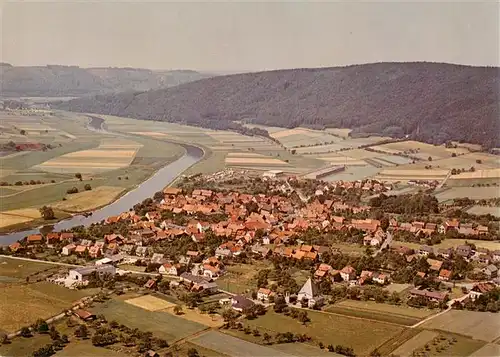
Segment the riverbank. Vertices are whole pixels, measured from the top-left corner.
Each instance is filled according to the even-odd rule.
[[[99,222],[110,216],[117,215],[129,209],[146,198],[153,196],[155,192],[159,191],[173,182],[179,175],[202,159],[206,153],[205,148],[196,145],[192,145],[172,140],[155,140],[159,146],[166,144],[178,146],[182,149],[182,155],[177,155],[173,161],[166,163],[161,163],[161,167],[155,166],[148,176],[144,177],[145,166],[154,163],[158,164],[158,149],[148,151],[148,155],[141,161],[134,163],[143,167],[141,183],[138,184],[125,190],[110,203],[103,206],[102,208],[93,210],[91,216],[75,215],[68,219],[63,219],[57,223],[51,222],[48,224],[53,226],[53,230],[59,230],[68,229],[80,225],[88,225]],[[26,235],[38,233],[41,228],[47,226],[47,222],[33,221],[24,223],[21,226],[7,227],[11,234],[2,234],[0,237],[0,245],[7,245],[25,237]],[[117,170],[112,173],[119,178],[125,179],[132,172],[125,170]],[[152,140],[131,135],[127,137],[137,141]],[[123,181],[116,181],[121,183],[123,186]],[[119,132],[118,136],[123,136]],[[7,231],[5,228],[3,232]]]

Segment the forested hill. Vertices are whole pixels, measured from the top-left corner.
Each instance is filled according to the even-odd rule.
[[[123,91],[144,91],[169,87],[196,80],[209,77],[209,75],[189,70],[161,71],[154,71],[146,69],[124,68],[82,68],[75,66],[63,66],[55,65],[35,67],[18,67],[4,63],[0,65],[0,95],[7,97],[30,96],[41,96],[45,97],[56,96],[65,97],[91,95]]]
[[[380,134],[398,137],[408,135],[414,139],[434,143],[442,143],[448,140],[460,140],[491,147],[500,145],[499,94],[499,68],[476,67],[446,64],[424,63],[381,63],[332,68],[283,70],[222,76],[205,79],[171,88],[141,93],[99,96],[89,99],[79,99],[60,104],[61,108],[76,111],[118,115],[144,119],[163,120],[215,128],[238,127],[237,121],[245,119],[254,123],[288,127],[305,126],[318,128],[327,127],[346,127],[354,129],[353,135]]]

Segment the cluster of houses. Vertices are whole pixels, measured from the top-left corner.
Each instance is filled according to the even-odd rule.
[[[328,278],[332,283],[344,281],[352,285],[363,285],[370,281],[382,285],[387,284],[390,280],[390,276],[388,273],[378,272],[374,272],[366,270],[362,271],[358,277],[355,270],[352,266],[346,266],[340,270],[333,269],[330,265],[321,262],[314,273],[314,279],[318,282]]]
[[[413,221],[415,222],[399,222],[392,218],[389,223],[389,229],[396,231],[406,231],[421,236],[429,236],[435,233],[444,234],[448,233],[450,231],[455,231],[459,234],[467,236],[479,236],[489,234],[489,227],[482,225],[475,225],[472,223],[463,223],[456,219],[448,220],[441,224],[429,222]]]

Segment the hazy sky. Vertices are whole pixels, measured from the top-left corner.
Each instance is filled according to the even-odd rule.
[[[8,2],[3,4],[2,13],[1,60],[18,65],[72,64],[83,66],[123,66],[168,69],[186,68],[210,71],[255,70],[282,68],[330,66],[383,61],[426,61],[484,65],[499,65],[499,48],[500,8],[498,2],[410,2],[402,0],[391,2],[360,2],[354,1],[322,3],[294,2],[240,2],[208,3],[119,1],[81,2],[73,1],[53,2]]]

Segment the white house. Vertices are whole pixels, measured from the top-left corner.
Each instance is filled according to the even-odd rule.
[[[62,248],[61,254],[64,255],[68,256],[72,254],[75,250],[76,249],[76,245],[74,244],[70,244],[65,246]]]
[[[322,296],[320,295],[319,294],[317,286],[314,283],[310,277],[303,286],[299,292],[297,296],[299,302],[303,300],[307,300],[308,304],[309,307],[313,307],[316,303],[321,304],[324,300]]]
[[[177,269],[176,265],[170,263],[166,263],[162,265],[161,265],[159,269],[159,273],[162,274],[171,275],[175,275],[175,276],[179,275],[178,269]]]
[[[269,298],[274,294],[271,290],[264,288],[260,288],[257,293],[257,299],[263,301],[269,301]]]
[[[356,278],[356,272],[354,268],[350,266],[345,266],[340,272],[341,277],[344,281],[348,281],[353,280]]]
[[[285,173],[281,170],[270,170],[265,172],[264,172],[262,176],[264,177],[271,178],[276,178],[281,176]]]

